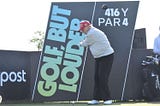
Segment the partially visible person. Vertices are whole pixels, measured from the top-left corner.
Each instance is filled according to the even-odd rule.
[[[160,55],[160,33],[159,34],[154,40],[154,42],[153,53],[157,55]],[[159,30],[160,32],[160,27],[159,26]]]
[[[104,105],[107,105],[112,104],[112,100],[110,95],[109,84],[108,86],[109,77],[111,70],[114,57],[114,51],[110,44],[110,43],[105,33],[91,25],[91,24],[89,21],[85,20],[80,22],[80,30],[81,32],[86,34],[86,36],[84,40],[80,42],[80,45],[85,47],[89,47],[90,50],[95,60],[95,68],[94,85],[93,100],[87,103],[91,105],[99,104],[99,101],[102,100],[104,101]]]

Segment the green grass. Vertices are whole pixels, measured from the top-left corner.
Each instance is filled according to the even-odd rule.
[[[77,102],[73,104],[74,103],[68,102],[57,102],[43,103],[32,103],[18,104],[19,103],[11,104],[0,104],[0,106],[91,106],[91,105],[88,105],[87,102],[88,101],[79,101],[81,102]],[[160,101],[158,102],[149,102],[151,103],[143,102],[116,102],[111,105],[107,105],[108,106],[160,106]],[[92,105],[94,106],[107,106],[102,104],[104,103],[101,102],[101,103],[97,105]]]

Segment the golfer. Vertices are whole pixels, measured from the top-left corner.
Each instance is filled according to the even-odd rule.
[[[112,101],[110,96],[110,92],[108,84],[109,77],[111,70],[114,57],[114,51],[110,44],[110,43],[105,33],[98,29],[92,26],[92,25],[89,21],[85,20],[80,22],[80,30],[81,32],[86,34],[85,38],[84,40],[80,42],[80,45],[84,47],[89,47],[90,50],[95,60],[95,70],[94,83],[94,87],[93,100],[87,103],[91,105],[98,104],[99,104],[99,101],[102,100],[104,101],[104,105],[112,104]]]

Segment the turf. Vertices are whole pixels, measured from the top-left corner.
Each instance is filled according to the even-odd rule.
[[[51,103],[31,103],[19,104],[15,103],[17,104],[0,104],[0,106],[92,106],[90,105],[88,105],[87,102],[77,102],[73,104],[74,103],[67,102],[63,103],[65,102],[53,102]],[[113,105],[103,105],[103,103],[101,103],[97,105],[92,105],[94,106],[160,106],[160,102],[152,102],[148,103],[144,102],[117,102],[115,103],[111,104]]]

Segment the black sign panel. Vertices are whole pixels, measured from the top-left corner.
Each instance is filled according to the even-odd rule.
[[[79,23],[83,17],[84,18],[90,20],[92,16],[93,11],[92,8],[90,10],[85,10],[88,6],[93,8],[93,3],[53,3],[51,7],[51,10],[48,25],[43,52],[41,57],[40,64],[38,72],[38,76],[35,88],[35,95],[32,96],[36,99],[51,100],[58,100],[75,99],[77,96],[78,87],[82,69],[84,64],[83,64],[85,49],[84,47],[80,47],[79,42],[84,39],[84,34],[78,32],[79,27]],[[79,9],[73,9],[73,6],[77,7],[81,6],[83,8]],[[63,97],[59,95],[64,95]]]
[[[102,30],[105,32],[111,43],[111,44],[115,51],[115,56],[112,70],[110,78],[110,86],[112,97],[115,99],[121,99],[123,89],[125,88],[124,83],[128,69],[127,68],[129,64],[128,64],[131,51],[130,51],[132,48],[132,44],[134,36],[134,29],[137,13],[138,5],[138,1],[123,1],[121,2],[98,2],[96,5],[95,15],[93,25]],[[108,7],[105,9],[101,9],[105,6]]]
[[[112,71],[110,81],[112,95],[116,95],[117,96],[112,98],[120,98],[123,86],[128,60],[130,54],[130,50],[133,36],[134,26],[136,18],[138,3],[137,1],[131,2],[80,2],[52,3],[50,13],[46,34],[45,41],[39,65],[37,72],[35,84],[32,96],[32,100],[37,101],[42,101],[65,100],[78,100],[76,99],[82,100],[91,99],[92,95],[93,87],[94,65],[94,60],[90,53],[91,52],[85,53],[89,50],[79,46],[79,42],[84,39],[85,35],[79,32],[78,33],[79,25],[80,20],[88,20],[96,27],[100,29],[106,33],[115,51],[115,57]],[[82,83],[82,87],[80,84],[82,72],[84,71]]]
[[[0,95],[2,96],[3,100],[3,102],[9,101],[24,100],[30,100],[30,73],[29,54],[26,52],[8,51],[0,51]]]

